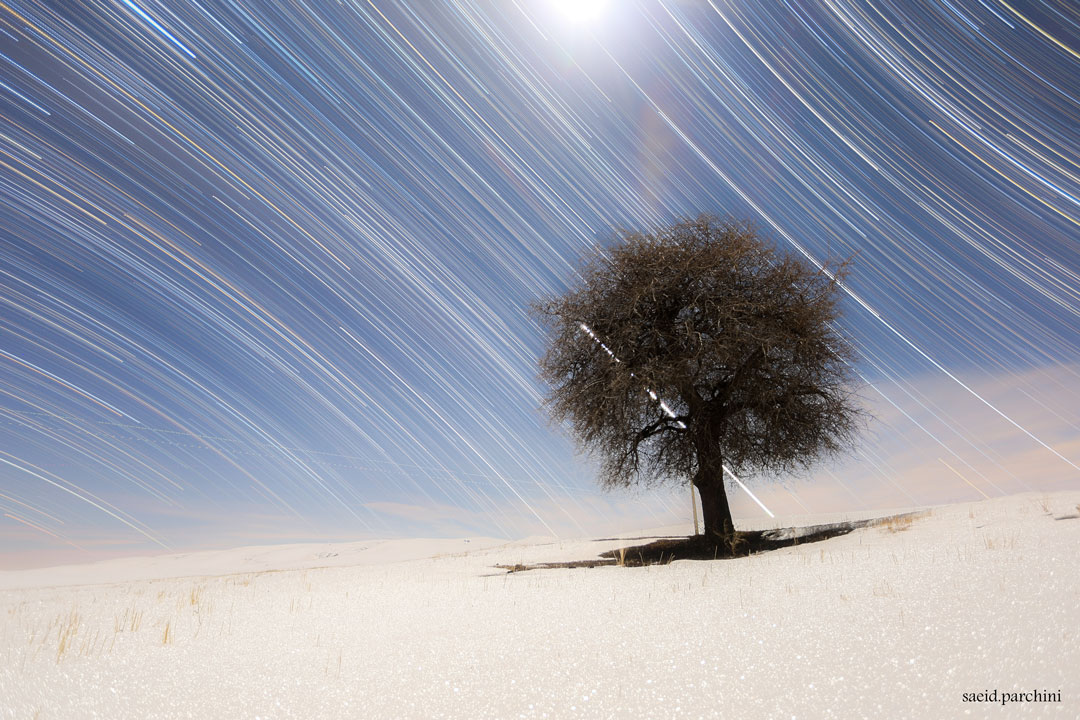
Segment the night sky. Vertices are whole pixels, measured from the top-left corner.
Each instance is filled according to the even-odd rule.
[[[797,482],[755,477],[750,486],[776,514],[919,505],[1077,487],[1080,457],[1080,9],[1075,2],[686,0],[598,2],[592,18],[574,17],[591,3],[520,0],[249,2],[117,0],[112,2],[0,3],[0,567],[146,551],[279,541],[401,535],[595,535],[601,528],[689,521],[687,494],[599,494],[589,460],[543,415],[535,366],[543,336],[526,309],[532,298],[564,288],[579,255],[620,227],[645,229],[704,211],[750,219],[779,245],[814,261],[854,256],[842,327],[857,346],[865,401],[876,417],[853,456]],[[735,489],[735,516],[764,515]]]

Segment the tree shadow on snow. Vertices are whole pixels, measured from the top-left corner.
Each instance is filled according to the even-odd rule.
[[[674,539],[664,538],[646,544],[602,552],[601,557],[610,558],[614,563],[629,566],[639,566],[668,563],[674,560],[712,560],[742,557],[792,546],[817,542],[847,534],[860,527],[868,525],[870,521],[858,521],[805,527],[787,528],[759,531],[737,531],[734,543],[728,543],[706,535],[699,535]]]
[[[822,541],[847,534],[859,528],[879,526],[891,532],[898,532],[908,529],[912,521],[923,513],[909,513],[902,515],[838,523],[757,531],[737,531],[734,543],[730,544],[705,535],[660,538],[648,543],[606,551],[597,558],[586,560],[530,564],[500,565],[495,566],[511,572],[539,569],[566,568],[586,568],[615,565],[635,567],[670,563],[675,560],[714,560],[738,558],[788,547]]]

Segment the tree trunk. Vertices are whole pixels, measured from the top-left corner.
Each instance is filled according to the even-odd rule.
[[[699,469],[694,479],[694,484],[698,490],[701,502],[705,537],[723,540],[727,544],[733,543],[735,534],[724,483],[722,465],[718,457],[715,462],[704,462],[699,456]]]

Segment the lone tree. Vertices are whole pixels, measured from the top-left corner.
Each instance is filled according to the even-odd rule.
[[[545,403],[555,423],[568,423],[582,447],[601,459],[601,481],[605,488],[690,479],[699,491],[706,535],[732,544],[735,534],[724,483],[724,464],[737,474],[798,471],[845,448],[855,437],[861,411],[853,390],[851,346],[835,330],[839,282],[847,264],[836,264],[826,273],[789,254],[780,253],[749,225],[704,215],[650,233],[622,232],[614,246],[587,255],[573,285],[565,294],[540,300],[532,308],[548,331],[546,350],[540,361],[540,376],[550,387]]]

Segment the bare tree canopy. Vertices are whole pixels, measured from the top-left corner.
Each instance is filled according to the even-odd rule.
[[[568,425],[583,448],[602,460],[601,481],[607,487],[692,479],[701,496],[706,532],[730,539],[734,533],[723,480],[723,464],[739,474],[798,472],[847,447],[856,436],[861,410],[853,389],[852,348],[837,331],[839,283],[847,266],[842,262],[823,272],[790,254],[780,253],[749,225],[705,215],[649,233],[622,232],[613,246],[587,255],[571,288],[563,294],[536,302],[533,309],[549,333],[539,375],[550,386],[545,404],[555,422]]]

